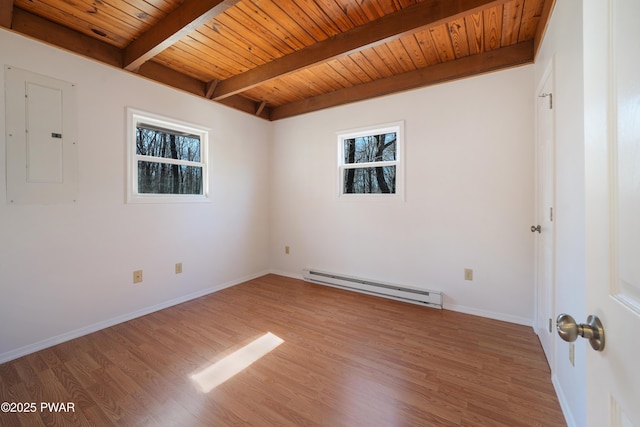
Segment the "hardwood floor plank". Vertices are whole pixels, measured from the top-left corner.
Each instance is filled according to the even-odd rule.
[[[307,283],[296,279],[269,275],[127,322],[0,365],[0,401],[74,402],[75,413],[40,411],[35,414],[0,413],[0,426],[29,425],[96,425],[367,426],[566,426],[550,378],[550,370],[532,328],[443,310],[438,310]],[[204,394],[191,377],[226,357],[234,358],[237,351],[269,332],[285,341],[233,377]]]
[[[81,410],[75,410],[71,411],[52,409],[49,405],[46,409],[42,409],[42,403],[47,404],[58,405],[62,403],[72,402],[75,407],[75,403],[56,377],[52,369],[38,372],[38,376],[41,387],[32,387],[29,391],[30,397],[30,401],[36,404],[38,411],[31,415],[40,415],[42,422],[46,425],[88,425],[85,415]]]

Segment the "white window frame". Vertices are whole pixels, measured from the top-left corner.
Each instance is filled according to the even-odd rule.
[[[373,200],[378,201],[383,200],[387,201],[392,200],[404,201],[404,135],[404,121],[393,122],[337,132],[338,164],[337,195],[339,200]],[[389,133],[396,132],[396,161],[373,162],[350,164],[345,164],[344,141],[348,139]],[[358,194],[344,193],[344,175],[345,169],[358,168],[383,167],[386,166],[396,166],[396,192],[391,194],[387,193],[376,193]]]
[[[210,129],[201,126],[127,107],[126,111],[127,119],[126,135],[127,153],[127,190],[126,199],[127,203],[190,203],[209,202],[208,175],[208,150]],[[163,163],[202,167],[203,194],[155,194],[138,192],[138,161],[150,161]],[[200,156],[201,162],[196,162],[140,155],[136,153],[136,131],[138,122],[170,130],[198,135],[200,139]]]

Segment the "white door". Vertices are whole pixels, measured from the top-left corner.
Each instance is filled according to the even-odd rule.
[[[637,22],[640,11],[640,0],[599,0],[582,2],[584,26],[585,143],[586,211],[586,259],[587,263],[586,304],[588,313],[599,316],[605,331],[605,348],[601,353],[587,349],[587,418],[589,426],[640,426],[640,72],[640,27]]]
[[[555,181],[554,176],[554,123],[553,100],[553,64],[545,73],[542,79],[537,92],[536,127],[536,179],[537,183],[536,194],[536,223],[532,229],[536,236],[536,331],[550,366],[553,370],[553,349],[555,329],[553,323],[555,310],[554,303],[554,235],[553,210]]]

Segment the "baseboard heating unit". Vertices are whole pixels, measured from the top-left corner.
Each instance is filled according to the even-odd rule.
[[[311,269],[303,269],[303,276],[304,280],[310,282],[378,296],[435,308],[442,309],[442,292],[436,291],[419,289],[388,283],[376,281],[320,271]]]

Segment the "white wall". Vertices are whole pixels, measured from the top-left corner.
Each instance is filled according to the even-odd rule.
[[[584,137],[584,93],[583,60],[583,45],[583,6],[581,0],[565,0],[557,2],[535,65],[535,81],[538,82],[551,62],[555,62],[555,92],[554,97],[556,124],[555,134],[556,144],[556,276],[556,290],[555,297],[557,313],[569,313],[581,322],[587,317],[586,309],[585,198]],[[569,363],[569,344],[555,336],[555,366],[552,366],[554,384],[562,407],[569,425],[580,426],[586,425],[586,356],[588,340],[580,340],[575,343],[575,367]]]
[[[307,267],[442,291],[446,308],[529,325],[533,324],[533,253],[534,237],[530,231],[534,216],[533,65],[518,68],[274,122],[272,150],[270,265],[275,272],[300,277],[303,268]],[[337,131],[399,120],[405,120],[406,142],[406,202],[373,202],[337,201]],[[464,268],[474,269],[474,281],[464,281]],[[291,254],[285,255],[284,245],[291,246]]]
[[[0,104],[0,317],[0,363],[65,339],[262,274],[268,270],[268,157],[270,126],[267,122],[16,35],[0,29],[0,62],[77,84],[80,189],[78,202],[72,205],[22,206],[9,205],[6,200],[4,100]],[[212,128],[210,147],[212,202],[207,204],[128,205],[124,203],[125,177],[125,105]],[[144,270],[144,283],[132,285],[132,272],[137,269]],[[183,275],[174,275],[175,262],[183,262]],[[0,82],[0,99],[4,99],[4,70]]]

